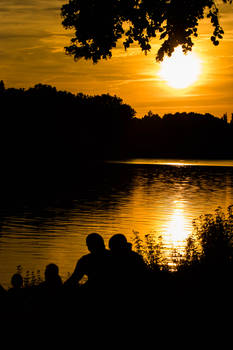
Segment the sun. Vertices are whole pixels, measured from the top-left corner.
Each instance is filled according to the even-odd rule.
[[[158,74],[170,87],[177,89],[183,89],[188,87],[195,83],[198,79],[200,74],[201,68],[201,63],[199,58],[192,52],[185,54],[183,52],[181,46],[178,46],[174,51],[171,57],[165,57],[163,61],[161,62],[160,66],[160,70]]]

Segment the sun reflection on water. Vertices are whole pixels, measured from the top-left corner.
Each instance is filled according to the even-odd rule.
[[[185,247],[186,243],[186,241],[191,232],[190,224],[185,213],[185,204],[183,201],[175,200],[173,203],[173,207],[164,228],[165,232],[164,237],[164,243],[166,247],[170,250],[171,249],[175,249],[179,251],[179,253],[182,253],[182,251]]]

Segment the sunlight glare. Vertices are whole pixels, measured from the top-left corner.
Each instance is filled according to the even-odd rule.
[[[200,74],[201,67],[201,63],[198,57],[192,52],[185,54],[183,52],[181,46],[176,48],[171,57],[165,57],[161,64],[160,70],[158,74],[170,87],[177,89],[183,89],[188,87],[196,82]]]
[[[175,203],[175,207],[173,210],[171,214],[170,219],[167,224],[166,231],[167,232],[166,237],[167,244],[177,248],[180,247],[185,246],[186,242],[186,240],[191,232],[189,231],[188,227],[188,223],[186,222],[185,211],[181,202],[175,200],[174,205]]]

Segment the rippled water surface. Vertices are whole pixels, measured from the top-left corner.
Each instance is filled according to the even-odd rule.
[[[220,205],[224,210],[233,203],[233,161],[196,161],[141,159],[127,161],[109,162],[92,174],[84,184],[74,185],[73,190],[51,199],[15,200],[6,203],[1,200],[0,213],[0,284],[8,287],[11,275],[16,271],[16,266],[21,265],[25,274],[26,270],[35,271],[40,270],[42,276],[46,264],[53,262],[59,265],[61,274],[64,280],[69,272],[72,272],[77,260],[82,254],[86,253],[85,238],[88,233],[97,232],[102,234],[107,245],[109,237],[115,233],[125,233],[130,241],[133,237],[133,231],[138,231],[140,235],[150,233],[156,237],[161,236],[166,248],[181,248],[192,229],[192,221],[202,214],[211,213]]]

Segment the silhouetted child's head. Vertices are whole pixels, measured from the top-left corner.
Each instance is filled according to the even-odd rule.
[[[45,280],[47,281],[51,281],[55,279],[59,274],[59,269],[57,265],[52,263],[48,265],[47,264],[45,271]]]
[[[96,253],[104,250],[105,248],[104,240],[103,240],[102,236],[97,233],[92,233],[88,235],[86,239],[86,242],[88,249],[91,253]]]
[[[22,287],[23,285],[23,280],[22,276],[18,273],[17,273],[13,275],[11,279],[11,283],[13,288],[18,289]]]
[[[51,263],[47,265],[45,271],[45,282],[42,283],[43,286],[47,288],[52,289],[54,292],[54,289],[59,288],[62,286],[62,280],[59,274],[59,269],[57,265],[53,263]]]

